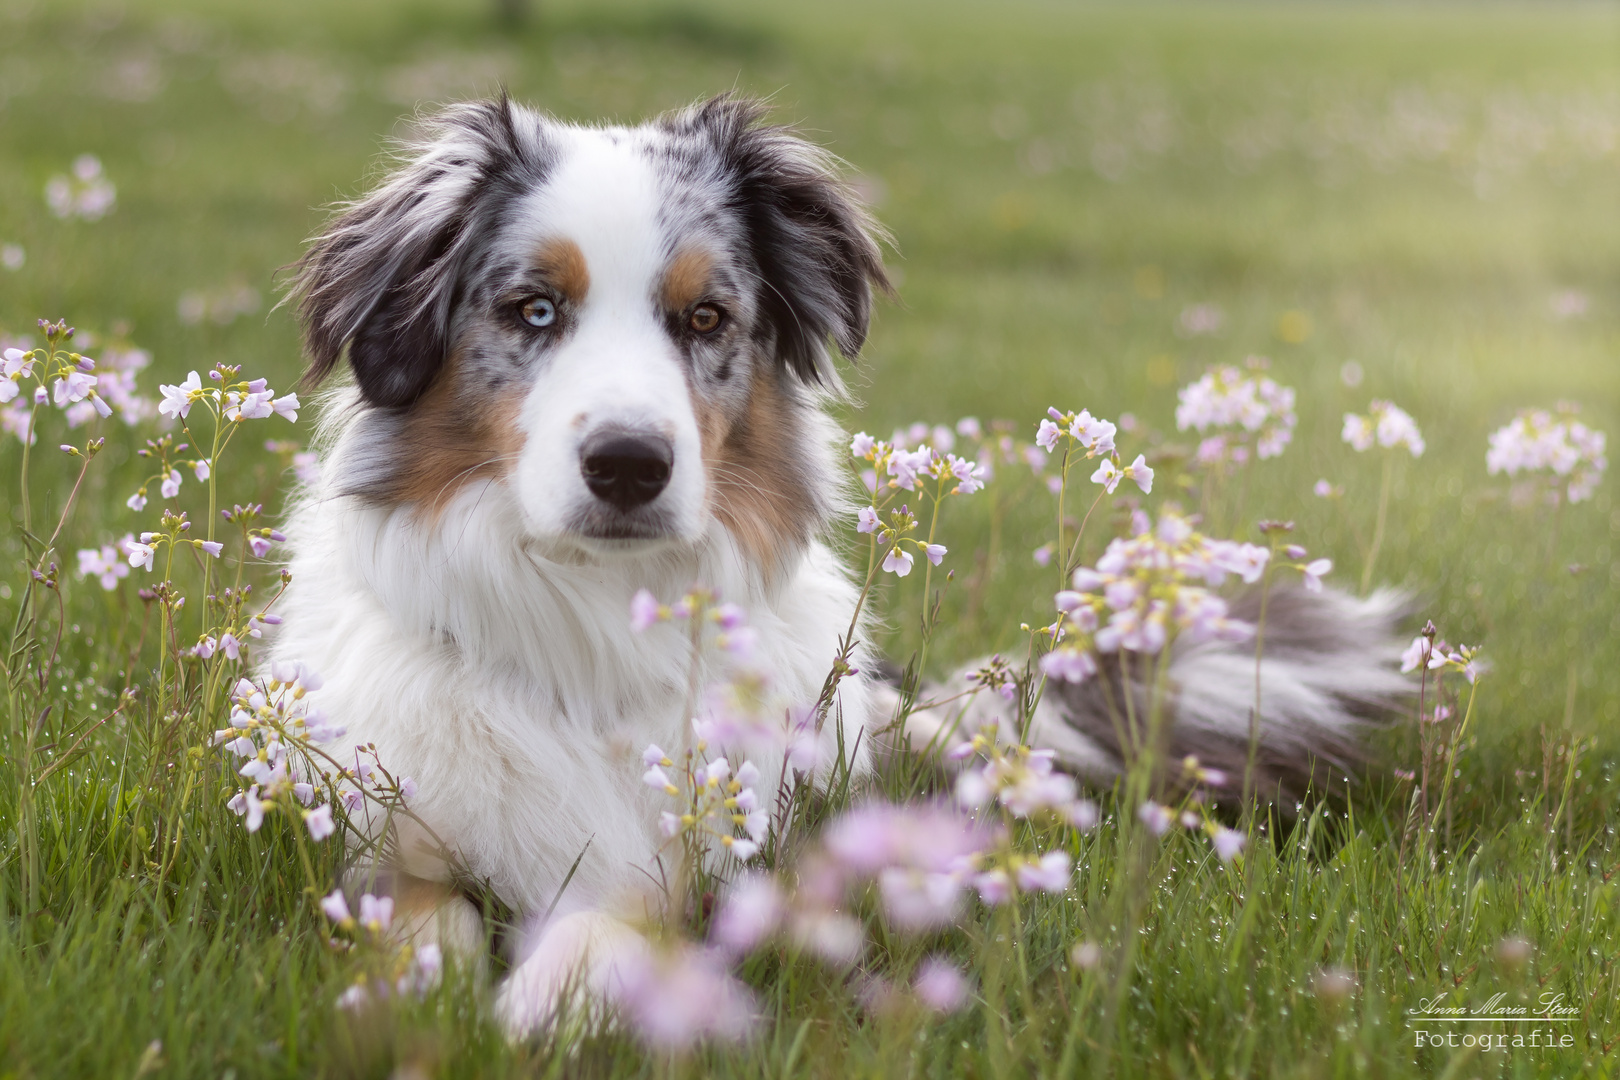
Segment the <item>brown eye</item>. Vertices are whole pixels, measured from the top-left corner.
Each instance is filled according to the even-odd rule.
[[[709,304],[700,304],[693,309],[689,317],[688,324],[691,330],[699,334],[707,335],[716,331],[722,323],[722,315],[718,308]]]

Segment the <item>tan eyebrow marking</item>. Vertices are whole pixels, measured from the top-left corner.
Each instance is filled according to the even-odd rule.
[[[535,253],[535,266],[562,294],[564,298],[576,305],[582,303],[589,291],[590,279],[588,268],[582,251],[574,241],[564,238],[553,238],[544,242]]]
[[[714,259],[710,253],[702,248],[687,246],[678,251],[665,270],[659,289],[659,301],[668,312],[681,312],[695,302],[704,298],[711,284]]]

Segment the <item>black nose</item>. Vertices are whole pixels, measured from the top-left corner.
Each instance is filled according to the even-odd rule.
[[[668,439],[658,435],[605,432],[589,437],[581,448],[581,469],[586,485],[595,496],[622,510],[627,510],[646,504],[657,498],[669,482],[673,461],[673,449]]]

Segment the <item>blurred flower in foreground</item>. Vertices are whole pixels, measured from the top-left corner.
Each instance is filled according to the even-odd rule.
[[[968,981],[959,968],[941,956],[931,955],[923,960],[919,966],[913,982],[913,990],[919,1000],[928,1008],[938,1013],[951,1013],[959,1010],[966,1004],[970,989]]]
[[[1336,967],[1328,967],[1317,972],[1312,979],[1313,990],[1317,998],[1327,1003],[1336,1003],[1345,999],[1355,990],[1356,980],[1352,972]]]
[[[643,1040],[662,1049],[681,1049],[707,1037],[735,1041],[744,1038],[754,1027],[759,1009],[751,991],[728,972],[719,957],[704,949],[682,944],[666,950],[646,950],[621,963],[618,970],[620,980],[615,999],[627,1021]]]

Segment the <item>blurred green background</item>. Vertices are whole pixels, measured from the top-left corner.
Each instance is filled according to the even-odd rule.
[[[1338,441],[1341,413],[1387,396],[1414,413],[1430,452],[1401,472],[1381,578],[1409,586],[1451,639],[1485,640],[1499,664],[1482,738],[1502,744],[1501,776],[1531,748],[1522,735],[1564,717],[1572,677],[1581,728],[1605,734],[1620,718],[1620,521],[1613,480],[1562,520],[1554,551],[1545,515],[1484,474],[1485,435],[1522,406],[1578,401],[1589,424],[1620,435],[1620,9],[1591,5],[884,3],[794,5],[537,2],[519,24],[501,21],[491,0],[0,4],[0,242],[22,247],[22,267],[0,271],[0,330],[24,334],[41,314],[104,333],[120,325],[156,358],[145,386],[224,360],[287,385],[300,368],[294,320],[277,309],[277,269],[294,260],[332,201],[362,191],[388,141],[417,109],[499,88],[567,119],[633,121],[729,88],[772,97],[777,115],[838,152],[892,234],[899,303],[884,305],[852,383],[851,424],[883,433],[912,420],[1012,417],[1027,434],[1049,403],[1115,417],[1125,410],[1173,440],[1174,391],[1212,363],[1268,355],[1275,378],[1299,390],[1300,432],[1284,458],[1255,468],[1245,516],[1298,518],[1302,542],[1337,558],[1346,582],[1361,568],[1350,524],[1368,532],[1380,470]],[[1053,584],[1028,555],[1050,530],[1050,504],[1027,478],[1007,477],[1034,492],[1010,518],[982,604],[952,585],[940,662],[1018,641],[1017,622],[1042,616]],[[115,209],[99,221],[59,220],[46,208],[45,186],[90,152],[118,189]],[[964,576],[988,547],[984,498],[951,507],[948,540]],[[84,543],[129,528],[116,479],[78,526]],[[910,616],[894,618],[887,646],[902,656],[916,639]],[[1318,476],[1346,486],[1342,508],[1309,495]]]
[[[1570,989],[1588,1013],[1590,1043],[1566,1058],[1450,1059],[1450,1074],[1536,1076],[1613,1067],[1616,762],[1620,755],[1620,517],[1612,474],[1591,501],[1553,515],[1484,467],[1486,436],[1522,407],[1578,402],[1585,422],[1620,438],[1620,5],[829,2],[806,5],[535,2],[523,23],[501,22],[494,0],[0,1],[0,337],[33,336],[36,317],[63,317],[104,341],[120,332],[155,356],[144,390],[225,361],[285,389],[300,371],[296,326],[277,301],[277,269],[295,260],[331,202],[363,191],[388,143],[418,109],[498,89],[569,119],[633,121],[730,88],[771,97],[778,116],[836,151],[893,235],[898,302],[882,304],[843,419],[878,435],[916,421],[1009,418],[1027,439],[1048,405],[1140,421],[1120,449],[1175,456],[1174,393],[1210,365],[1262,354],[1299,397],[1296,441],[1211,508],[1227,533],[1252,538],[1257,517],[1296,519],[1296,540],[1338,562],[1332,580],[1353,588],[1378,497],[1382,463],[1340,442],[1341,414],[1389,397],[1417,418],[1429,451],[1399,467],[1379,580],[1405,586],[1451,641],[1483,642],[1494,664],[1453,794],[1461,855],[1410,872],[1397,855],[1417,740],[1411,723],[1391,730],[1343,844],[1266,872],[1255,906],[1189,862],[1161,892],[1120,1056],[1085,1059],[1133,1075],[1436,1075],[1446,1053],[1412,1052],[1401,1013],[1440,987],[1495,992],[1491,949],[1510,931],[1536,942],[1538,965],[1503,988]],[[0,1074],[345,1075],[330,999],[346,977],[289,878],[290,833],[244,835],[221,809],[199,812],[187,893],[123,862],[127,740],[111,728],[93,758],[54,780],[45,837],[53,915],[0,927]],[[765,1044],[690,1064],[732,1075],[1016,1075],[1097,1014],[1071,1010],[1062,958],[1101,899],[1102,875],[1085,875],[1089,899],[1051,904],[1030,922],[1018,1058],[1003,1058],[999,1007],[941,1024],[872,1022],[836,976],[750,972],[782,1014]],[[1022,641],[1018,624],[1049,619],[1056,575],[1030,557],[1052,535],[1053,501],[1028,470],[1004,467],[987,491],[949,503],[941,537],[951,549],[934,669]],[[677,1072],[615,1040],[551,1055],[507,1050],[460,989],[397,1020],[401,1078],[443,1050],[447,1075]],[[114,592],[69,580],[61,699],[82,717],[120,686],[138,574]],[[100,543],[153,522],[124,508],[144,465],[121,430],[95,464],[59,551]],[[117,203],[98,221],[55,217],[45,193],[84,154],[97,156]],[[281,461],[244,443],[223,468],[225,498],[277,500]],[[916,648],[920,573],[880,596],[885,649],[899,660]],[[1347,1012],[1312,997],[1313,972],[1336,961],[1355,969],[1366,991]],[[54,512],[71,482],[70,461],[53,451],[34,455],[34,495]],[[0,499],[15,520],[19,443],[0,433]],[[1549,835],[1544,771],[1572,797]],[[308,439],[309,426],[272,421],[262,437]],[[1245,974],[1229,967],[1247,928],[1256,942]],[[1168,467],[1148,506],[1180,496]],[[1341,502],[1310,494],[1319,477],[1344,487]],[[22,545],[5,529],[0,560],[13,567]],[[10,575],[0,574],[0,615],[12,615]],[[188,480],[181,501],[198,514],[202,490]]]

